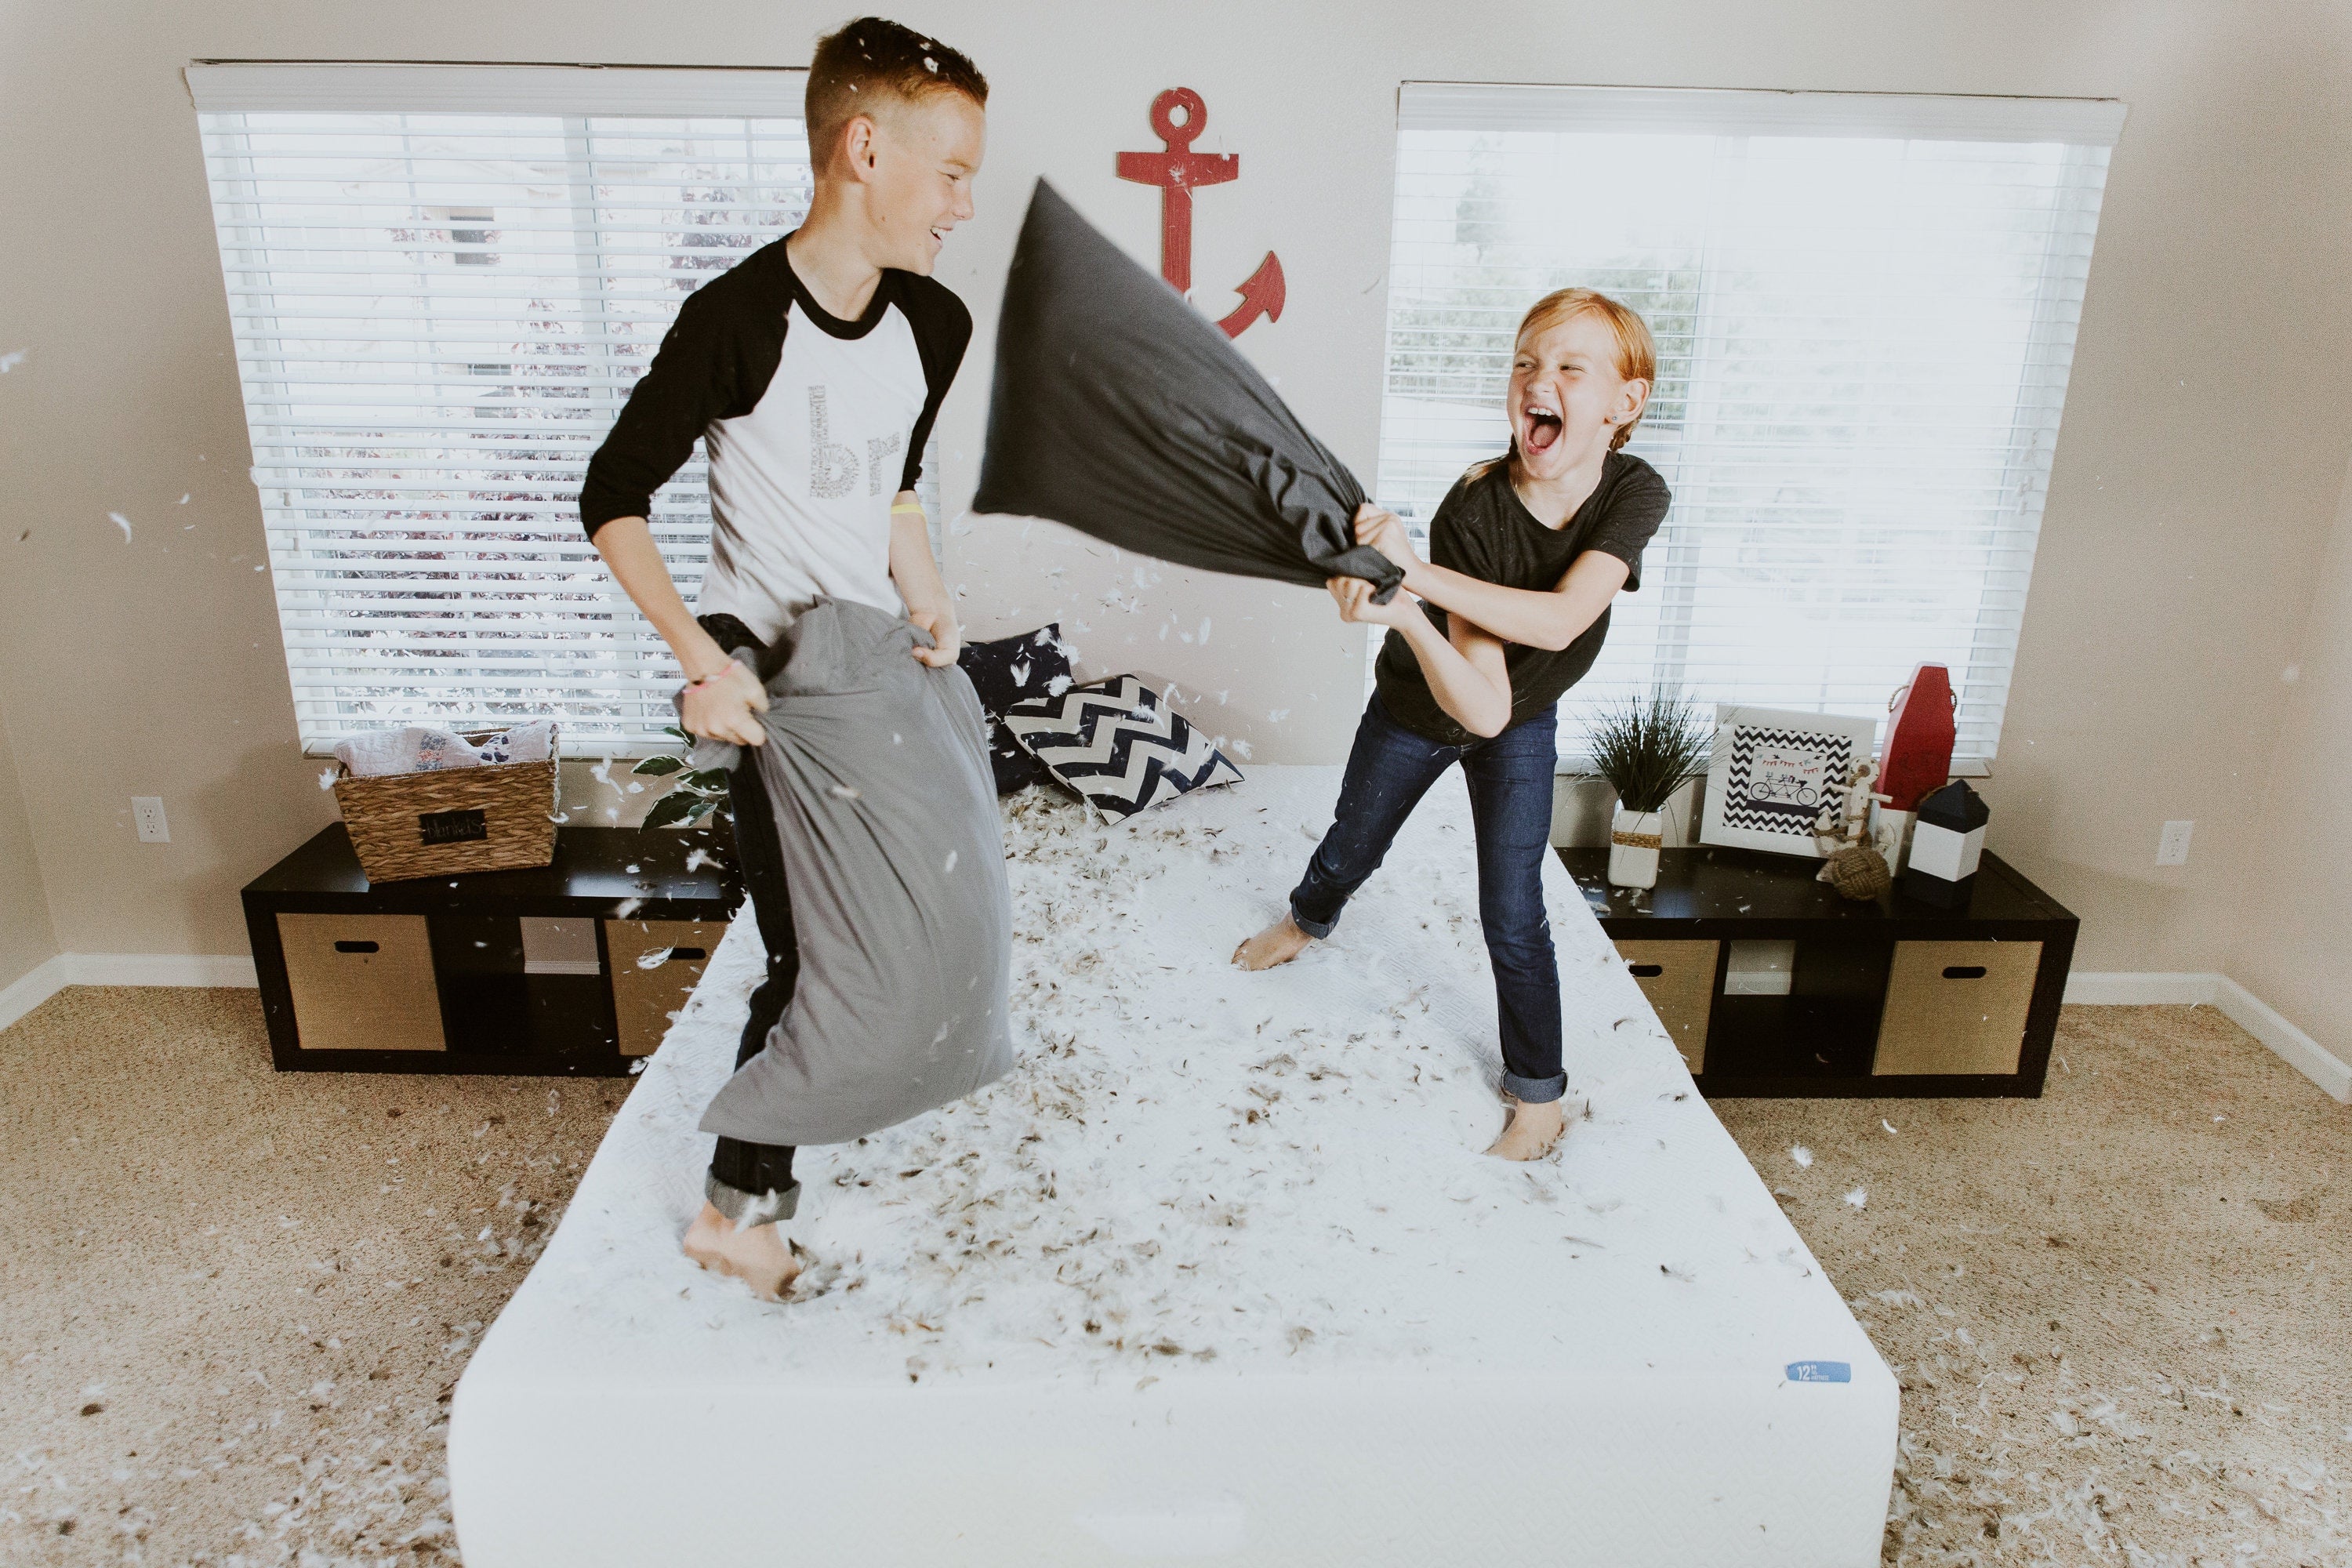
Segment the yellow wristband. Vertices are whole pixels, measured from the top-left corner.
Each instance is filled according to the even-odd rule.
[[[924,510],[919,503],[898,503],[890,508],[893,514],[907,512],[924,516]]]

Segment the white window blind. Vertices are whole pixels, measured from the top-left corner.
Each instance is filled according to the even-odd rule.
[[[1959,698],[1958,765],[1979,772],[1997,748],[2110,148],[2123,110],[2109,101],[1411,84],[1402,93],[1379,495],[1419,531],[1462,468],[1508,446],[1503,403],[1516,323],[1537,297],[1565,284],[1593,286],[1642,311],[1658,340],[1661,364],[1648,411],[1628,448],[1660,469],[1675,494],[1668,520],[1644,555],[1643,591],[1618,598],[1602,656],[1562,706],[1562,756],[1581,759],[1586,724],[1609,701],[1662,688],[1698,699],[1878,717],[1918,661],[1948,663]]]
[[[662,641],[614,583],[581,529],[575,501],[586,466],[688,291],[798,224],[812,196],[799,71],[606,68],[217,64],[191,67],[300,736],[314,755],[357,730],[420,722],[466,729],[547,715],[562,720],[567,755],[622,755],[662,747],[678,669]],[[655,499],[651,525],[689,604],[708,559],[709,516],[700,452]],[[936,443],[926,458],[925,502],[938,531]]]

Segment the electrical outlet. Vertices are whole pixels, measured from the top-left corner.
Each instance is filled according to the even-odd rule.
[[[2158,866],[2184,866],[2189,858],[2193,824],[2192,820],[2170,820],[2163,825],[2156,858]]]
[[[138,839],[142,842],[166,843],[171,841],[162,797],[131,797],[131,805]]]

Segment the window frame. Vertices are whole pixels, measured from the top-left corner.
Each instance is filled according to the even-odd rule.
[[[743,122],[749,174],[734,207],[755,223],[779,208],[791,219],[807,183],[797,176],[772,186],[761,173],[783,121],[786,157],[802,119],[807,71],[801,68],[206,60],[191,63],[184,78],[197,110],[299,736],[306,756],[331,755],[335,742],[355,732],[411,722],[469,729],[529,704],[558,718],[566,757],[635,757],[668,747],[653,699],[676,677],[675,659],[611,577],[575,519],[567,539],[555,511],[578,489],[589,451],[610,427],[635,379],[614,362],[628,346],[638,372],[689,290],[616,296],[641,273],[646,232],[664,233],[660,188],[606,198],[603,188],[631,156],[591,146],[591,129],[626,143],[628,121]],[[318,292],[301,239],[273,238],[252,141],[278,115],[482,116],[485,160],[523,160],[498,178],[529,182],[542,162],[566,183],[542,210],[518,216],[529,232],[520,271],[499,278],[496,217],[471,226],[455,220],[485,208],[420,193],[418,281],[403,284],[430,312],[392,363],[415,366],[394,374],[387,429],[413,409],[430,410],[401,440],[384,440],[388,462],[360,451],[377,432],[337,405],[333,388],[307,395],[302,372],[318,383],[350,381],[372,362],[360,351],[346,363],[304,336],[317,325],[281,326],[278,302],[284,290]],[[467,284],[444,298],[425,274],[448,262],[505,296],[483,319],[496,339],[508,316],[530,317],[538,301],[517,304],[550,279],[556,323],[545,342],[519,341],[517,360],[541,360],[551,352],[578,353],[585,413],[551,423],[464,429],[449,385],[503,355],[472,353],[476,334],[452,333],[464,353],[436,353],[446,304],[467,301]],[[421,531],[411,514],[433,502],[355,502],[338,511],[331,498],[368,487],[337,472],[338,442],[400,478],[394,488],[437,480],[450,495],[447,554],[400,540]],[[708,556],[709,512],[656,500],[656,535],[688,599]],[[420,618],[370,627],[366,602],[414,579],[449,580]],[[451,630],[452,647],[503,616],[518,629],[432,669],[419,643]],[[944,546],[937,439],[927,448],[923,492],[936,555]],[[390,645],[372,659],[331,647],[350,631],[379,630]],[[539,693],[530,648],[573,642],[573,658],[545,661],[547,680]],[[529,515],[528,540],[501,553],[500,516]],[[523,506],[501,514],[488,492],[509,475]],[[373,199],[352,190],[320,198],[331,226],[343,204]],[[677,133],[688,167],[707,157],[692,127]],[[431,134],[463,138],[463,123],[442,121]],[[352,205],[354,230],[373,226],[362,205]],[[615,222],[602,208],[652,207]],[[383,671],[415,658],[414,678]],[[275,177],[340,180],[334,163],[324,174]],[[388,539],[383,554],[366,553],[366,541]]]
[[[2121,135],[2126,106],[2115,100],[1428,81],[1408,80],[1398,90],[1396,182],[1391,200],[1390,294],[1384,335],[1379,489],[1390,500],[1391,465],[1412,462],[1398,404],[1430,399],[1393,390],[1401,370],[1418,370],[1398,342],[1401,309],[1411,298],[1404,283],[1409,169],[1412,132],[1570,132],[1738,138],[1793,136],[1946,142],[2056,142],[2064,150],[2059,200],[2086,201],[2089,226],[2078,263],[2087,271],[2108,151]],[[2040,413],[2030,439],[2013,441],[2002,477],[2002,495],[2030,489],[2031,520],[1985,568],[1983,594],[2012,595],[2014,621],[2021,626],[2081,305],[2081,289],[2062,278],[2068,213],[2053,217],[2041,264],[2011,428]],[[1650,684],[1682,690],[1696,589],[1696,560],[1707,528],[1672,529],[1673,514],[1645,564],[1645,590],[1659,595],[1659,638]],[[1996,759],[2021,632],[1979,608],[1967,659],[1951,658],[1956,689],[1972,678],[1997,689],[1973,714],[1985,739],[1955,753],[1955,774],[1986,776]],[[1693,351],[1687,416],[1675,437],[1681,461],[1670,475],[1678,508],[1706,491],[1710,458],[1695,429],[1703,405],[1702,375],[1722,374],[1702,345]],[[1559,772],[1589,776],[1592,763],[1564,721]],[[1703,346],[1710,328],[1703,310],[1693,334]],[[2003,573],[2017,575],[2014,589],[1995,586]],[[1368,647],[1367,687],[1380,639]],[[1683,655],[1667,663],[1667,649],[1678,640]],[[1701,296],[1715,292],[1702,271]],[[2063,337],[2064,356],[2048,352]]]

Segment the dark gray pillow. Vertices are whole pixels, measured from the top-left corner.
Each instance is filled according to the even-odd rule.
[[[958,662],[971,680],[989,720],[991,763],[998,795],[1011,794],[1034,784],[1055,784],[1053,773],[1018,742],[1001,721],[1005,710],[1028,698],[1056,696],[1068,690],[1073,680],[1072,650],[1056,623],[1017,636],[964,644]]]

